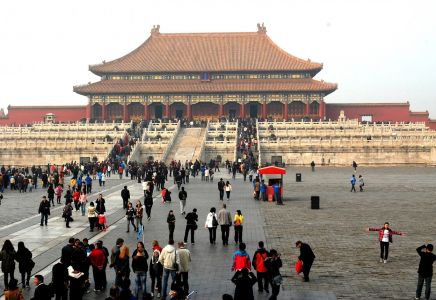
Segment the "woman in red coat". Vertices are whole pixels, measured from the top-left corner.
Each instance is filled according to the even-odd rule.
[[[392,230],[389,226],[389,222],[385,222],[383,227],[379,228],[368,228],[368,231],[378,231],[378,237],[380,244],[380,262],[387,263],[389,248],[389,244],[393,242],[392,236],[395,235],[399,235],[403,236],[406,234],[401,232]]]

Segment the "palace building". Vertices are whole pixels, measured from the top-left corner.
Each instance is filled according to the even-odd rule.
[[[436,120],[430,120],[428,112],[412,112],[408,101],[392,103],[325,103],[323,98],[338,89],[336,84],[313,79],[323,68],[322,64],[298,58],[288,53],[273,42],[268,36],[265,26],[258,24],[256,32],[210,33],[161,33],[159,25],[153,26],[150,36],[143,44],[123,57],[111,61],[89,66],[90,71],[101,77],[101,81],[73,87],[75,93],[88,97],[88,104],[80,106],[9,106],[7,115],[0,111],[0,125],[16,125],[42,122],[48,114],[54,114],[55,122],[96,121],[101,122],[161,119],[216,120],[221,117],[271,119],[280,121],[287,120],[337,120],[342,110],[347,118],[371,122],[424,122],[429,128],[436,129]]]
[[[133,119],[180,119],[195,120],[216,119],[220,117],[261,118],[265,119],[269,117],[280,119],[302,118],[321,119],[325,118],[325,108],[324,97],[336,90],[337,85],[313,79],[322,69],[322,64],[300,59],[284,51],[269,38],[263,25],[258,24],[258,32],[232,33],[160,33],[159,26],[153,27],[150,37],[140,46],[128,54],[118,59],[89,67],[90,71],[101,77],[100,81],[86,85],[74,87],[74,91],[89,98],[86,114],[87,118],[95,120],[111,120],[120,119],[126,121]]]

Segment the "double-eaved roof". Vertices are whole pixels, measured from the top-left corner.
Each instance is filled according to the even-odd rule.
[[[265,27],[258,25],[258,32],[221,33],[173,33],[163,34],[159,32],[159,27],[153,27],[150,37],[140,46],[128,54],[118,59],[89,67],[90,71],[101,76],[106,76],[100,82],[74,87],[74,91],[82,95],[109,94],[180,93],[269,92],[320,92],[328,94],[336,90],[338,85],[312,79],[322,68],[322,64],[298,58],[288,53],[279,47],[267,36]],[[273,73],[302,74],[301,78],[277,79],[217,79],[209,81],[204,81],[192,79],[182,79],[172,80],[168,79],[142,80],[114,79],[106,75],[165,74],[199,74],[204,72],[215,74],[236,74]]]

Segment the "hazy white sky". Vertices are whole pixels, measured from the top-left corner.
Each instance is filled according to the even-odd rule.
[[[153,24],[160,24],[160,31],[164,33],[179,32],[212,32],[257,31],[257,22],[264,22],[270,37],[284,50],[301,58],[324,63],[324,68],[316,78],[340,84],[338,90],[326,98],[327,102],[385,102],[409,101],[413,111],[430,111],[431,117],[436,118],[436,16],[436,0],[409,1],[405,0],[263,0],[223,0],[219,1],[201,0],[80,0],[70,1],[48,0],[15,0],[0,2],[0,108],[9,105],[62,105],[85,104],[87,98],[73,93],[73,85],[82,84],[100,79],[88,72],[88,65],[115,59],[130,52],[148,38]]]

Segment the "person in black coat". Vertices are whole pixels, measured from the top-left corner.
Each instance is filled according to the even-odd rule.
[[[121,196],[123,200],[123,208],[126,209],[127,209],[129,198],[130,200],[130,192],[127,188],[127,186],[124,186],[124,188],[121,192]]]
[[[231,281],[236,285],[234,295],[234,300],[254,300],[253,290],[253,286],[257,281],[257,279],[255,275],[246,268],[241,269],[243,270],[238,270],[234,275]]]
[[[274,249],[271,249],[269,254],[270,256],[265,259],[265,265],[267,269],[268,276],[272,289],[272,294],[269,300],[276,300],[278,295],[280,291],[280,286],[282,282],[282,277],[280,271],[281,266],[282,268],[282,262],[280,258],[280,254]]]
[[[52,271],[52,278],[54,293],[56,298],[54,299],[59,300],[67,300],[69,282],[68,267],[67,263],[65,258],[61,258],[60,262],[57,263],[53,266]]]
[[[423,245],[417,248],[416,250],[421,257],[418,270],[418,281],[416,293],[416,299],[420,299],[421,294],[424,282],[424,280],[426,285],[425,294],[425,299],[430,299],[431,285],[432,278],[433,272],[433,264],[436,259],[436,255],[433,254],[433,247],[432,243],[427,245]]]
[[[296,247],[300,249],[300,256],[298,257],[303,263],[303,272],[304,276],[303,281],[308,282],[309,280],[309,276],[310,270],[315,258],[315,256],[310,246],[300,241],[296,241]]]
[[[46,197],[46,196],[41,197],[43,198],[40,204],[38,211],[41,215],[41,219],[40,226],[44,226],[43,225],[44,222],[47,227],[48,216],[50,215],[50,204]]]
[[[147,215],[147,219],[150,220],[151,218],[151,212],[153,204],[153,200],[152,193],[150,191],[146,191],[146,196],[145,194],[144,201],[145,211]]]
[[[31,298],[31,300],[48,300],[52,298],[50,291],[50,288],[45,284],[44,283],[44,277],[41,275],[35,275],[34,279],[34,283],[36,287],[34,293],[34,297]]]
[[[184,238],[184,242],[187,243],[189,231],[191,231],[191,244],[193,244],[195,243],[195,239],[194,234],[195,236],[195,231],[197,228],[198,227],[196,223],[198,220],[197,210],[195,207],[192,211],[187,214],[185,218],[187,222],[186,223],[185,233]]]
[[[29,249],[25,248],[24,242],[20,241],[18,244],[18,249],[15,256],[15,260],[19,263],[19,271],[21,275],[22,283],[22,287],[29,286],[31,272],[35,264],[32,259],[32,254]],[[25,281],[26,273],[27,274],[27,278]]]

